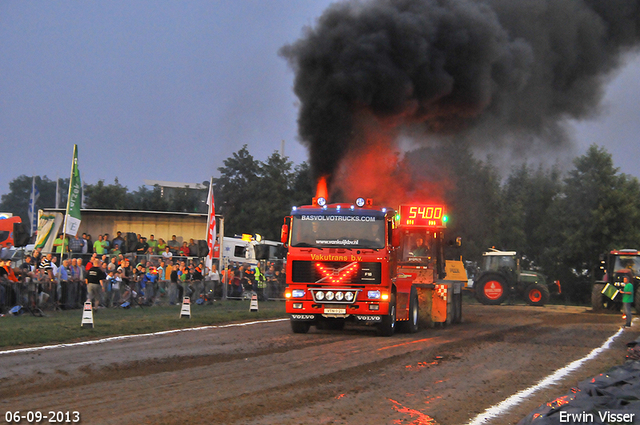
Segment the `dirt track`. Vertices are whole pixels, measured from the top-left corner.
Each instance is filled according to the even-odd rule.
[[[0,405],[1,421],[6,411],[79,411],[83,423],[250,424],[465,424],[480,413],[602,345],[623,324],[619,315],[596,315],[583,308],[464,305],[464,323],[446,328],[424,329],[413,335],[400,334],[390,338],[378,337],[367,328],[348,328],[341,332],[311,330],[308,335],[292,334],[288,321],[280,321],[139,338],[86,346],[65,347],[28,353],[0,354]],[[623,362],[626,343],[640,336],[638,322],[615,341],[611,348],[552,388],[541,391],[488,424],[514,424],[540,404],[564,394],[578,382]]]

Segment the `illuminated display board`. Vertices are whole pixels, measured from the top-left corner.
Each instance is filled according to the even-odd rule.
[[[399,225],[404,227],[408,226],[431,227],[446,227],[447,216],[445,214],[444,206],[440,205],[427,205],[401,205],[399,209]]]

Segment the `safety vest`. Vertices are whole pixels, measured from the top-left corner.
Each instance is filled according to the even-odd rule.
[[[266,288],[266,281],[264,276],[261,272],[258,266],[255,269],[255,279],[257,283],[257,287],[262,289]]]

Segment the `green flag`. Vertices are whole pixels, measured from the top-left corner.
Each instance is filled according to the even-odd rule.
[[[603,289],[602,294],[613,300],[617,296],[619,292],[614,286],[607,283]]]
[[[79,228],[81,220],[81,213],[80,213],[82,194],[82,184],[78,167],[78,150],[77,145],[74,145],[73,160],[69,188],[68,200],[67,204],[65,220],[65,233],[69,235],[75,236]]]

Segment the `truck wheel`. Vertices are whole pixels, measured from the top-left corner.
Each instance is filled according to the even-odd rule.
[[[388,337],[393,335],[395,331],[396,319],[396,302],[395,295],[392,293],[389,305],[389,314],[383,317],[381,323],[378,325],[377,332],[379,336],[384,336]]]
[[[529,305],[536,306],[544,306],[549,300],[550,296],[550,292],[547,286],[535,283],[528,286],[525,292],[525,300]]]
[[[291,324],[292,330],[295,333],[306,333],[309,331],[311,323],[306,321],[301,321],[291,320]]]
[[[592,289],[591,302],[593,311],[596,312],[605,311],[605,306],[603,300],[604,295],[601,293],[605,285],[603,284],[594,284]]]
[[[504,278],[498,275],[491,275],[483,278],[474,286],[476,293],[476,297],[481,304],[490,305],[499,305],[506,299],[508,290],[507,284]]]
[[[409,313],[409,318],[406,322],[402,322],[398,324],[398,331],[405,333],[416,333],[419,328],[419,303],[416,288],[412,286],[410,294]]]

